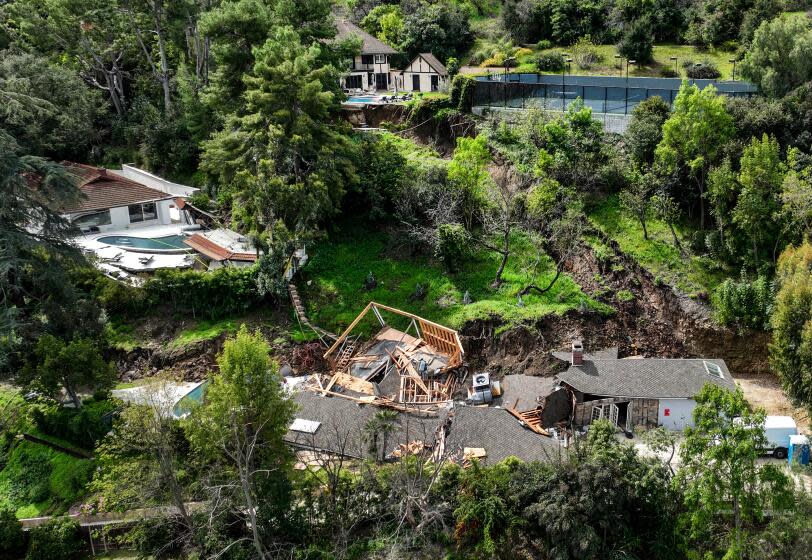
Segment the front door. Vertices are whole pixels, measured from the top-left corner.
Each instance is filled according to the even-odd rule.
[[[438,91],[439,87],[439,76],[435,75],[431,75],[431,91],[435,92]]]
[[[420,75],[416,74],[412,74],[412,90],[418,92],[422,91],[421,90],[420,85]]]
[[[384,73],[376,73],[376,89],[380,90],[384,90],[388,89],[388,74]]]

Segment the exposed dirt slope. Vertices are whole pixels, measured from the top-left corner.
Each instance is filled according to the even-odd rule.
[[[564,366],[548,356],[551,350],[568,348],[573,338],[582,338],[587,352],[617,345],[621,356],[674,357],[715,357],[724,358],[734,375],[768,375],[766,333],[751,333],[740,335],[712,323],[708,306],[677,293],[670,287],[659,283],[632,259],[622,253],[613,241],[605,240],[614,253],[610,259],[598,260],[590,247],[584,244],[581,251],[565,265],[566,270],[590,295],[615,307],[618,312],[608,317],[592,312],[573,312],[560,316],[548,316],[527,327],[514,328],[498,337],[494,336],[499,321],[471,323],[463,329],[464,341],[471,360],[481,367],[486,367],[495,372],[552,375]]]

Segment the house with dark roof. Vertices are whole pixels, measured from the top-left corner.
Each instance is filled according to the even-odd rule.
[[[431,53],[421,53],[416,56],[406,68],[402,71],[398,77],[398,89],[411,92],[435,92],[447,86],[449,75],[445,66]]]
[[[342,40],[356,38],[361,40],[361,48],[359,53],[352,59],[348,73],[341,80],[342,89],[368,91],[387,90],[394,86],[391,82],[391,69],[389,56],[397,54],[396,50],[347,20],[342,18],[336,18],[337,33],[336,40]]]
[[[67,172],[75,177],[82,196],[61,208],[61,213],[82,232],[101,232],[119,229],[187,222],[175,199],[197,189],[169,182],[130,166],[125,166],[121,171],[75,163],[63,162]]]
[[[377,434],[370,429],[370,422],[382,408],[372,404],[364,404],[352,399],[323,395],[317,392],[304,390],[296,393],[294,397],[297,407],[295,418],[283,439],[289,444],[298,449],[334,454],[357,459],[369,458],[373,449],[377,448],[379,455],[390,458],[398,456],[397,449],[420,441],[427,450],[433,450],[441,433],[445,418],[444,413],[428,416],[423,416],[402,412],[398,412],[391,425],[391,430],[382,431]]]
[[[572,393],[574,403],[571,414],[571,423],[575,426],[585,426],[598,419],[607,419],[621,428],[630,430],[635,426],[662,426],[674,430],[681,430],[692,424],[692,414],[696,404],[694,398],[706,384],[711,383],[729,390],[735,390],[735,383],[724,361],[720,359],[619,358],[605,353],[594,356],[584,354],[581,341],[574,341],[569,355],[570,367],[556,376],[557,381]]]
[[[535,433],[522,424],[516,417],[503,408],[495,407],[465,406],[455,406],[450,419],[450,423],[445,441],[445,454],[457,460],[463,457],[477,457],[482,463],[493,464],[510,457],[516,457],[526,462],[536,461],[551,462],[563,457],[567,450],[556,439]]]

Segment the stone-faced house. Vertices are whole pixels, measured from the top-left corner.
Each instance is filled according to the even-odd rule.
[[[630,430],[638,425],[649,426],[662,426],[674,430],[681,430],[692,424],[692,412],[696,405],[694,398],[708,382],[730,390],[735,390],[735,383],[724,361],[720,359],[684,359],[634,358],[620,359],[610,356],[584,356],[582,342],[574,341],[568,370],[555,376],[559,383],[571,391],[574,403],[571,416],[573,427],[586,426],[596,419],[607,419],[622,428]]]
[[[444,65],[431,53],[421,53],[415,57],[412,61],[400,74],[399,79],[399,89],[403,91],[412,92],[434,92],[438,91],[447,84],[449,76],[448,72]]]
[[[367,91],[388,90],[395,85],[391,83],[391,69],[389,57],[395,55],[397,51],[345,19],[336,19],[337,39],[342,40],[353,37],[362,39],[361,52],[352,59],[348,73],[341,80],[341,88],[349,90],[362,90]]]

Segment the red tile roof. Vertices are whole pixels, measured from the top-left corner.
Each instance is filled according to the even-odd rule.
[[[125,206],[136,203],[173,198],[170,194],[164,192],[109,172],[105,169],[77,163],[62,162],[67,171],[78,179],[78,186],[85,197],[60,209],[63,213],[72,213]]]
[[[235,252],[221,246],[205,237],[203,234],[195,234],[184,239],[184,243],[213,260],[220,261],[226,260],[245,261],[256,261],[257,257],[256,253],[240,252]]]

